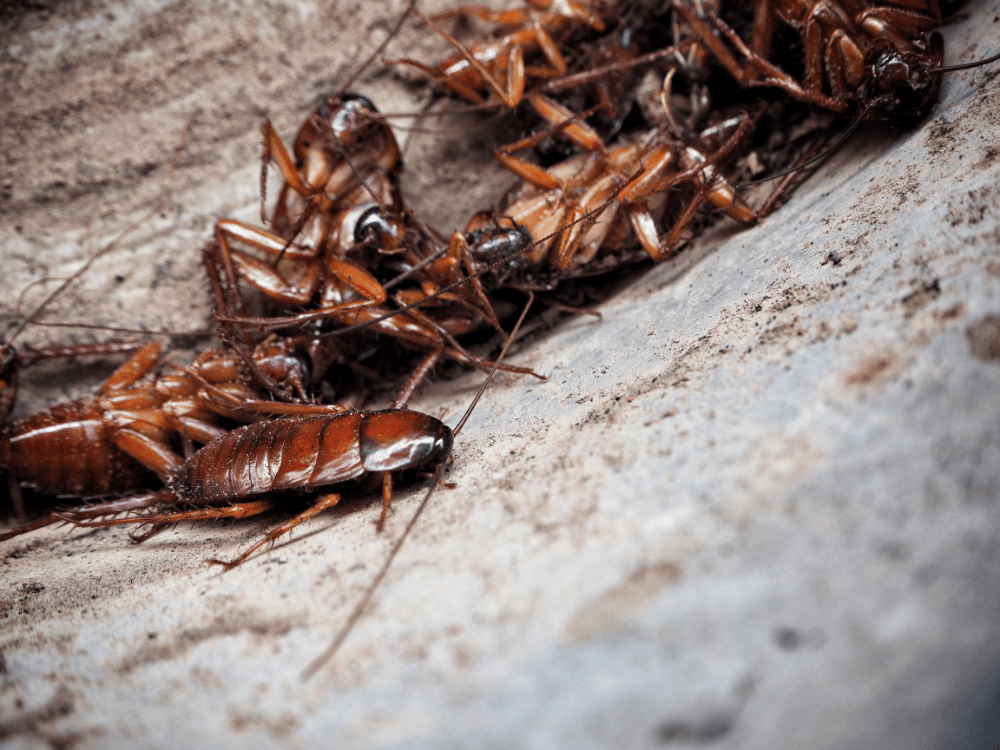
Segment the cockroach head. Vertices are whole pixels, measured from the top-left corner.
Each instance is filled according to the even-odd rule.
[[[917,122],[926,116],[937,101],[940,88],[940,75],[936,70],[943,55],[943,44],[939,35],[935,33],[930,40],[928,51],[913,52],[901,51],[889,44],[874,45],[867,54],[868,86],[867,95],[870,105],[869,118],[887,120],[894,125],[905,128]]]

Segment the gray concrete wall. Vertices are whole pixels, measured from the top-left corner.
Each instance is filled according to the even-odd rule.
[[[385,535],[373,533],[378,501],[320,516],[284,544],[227,574],[205,567],[203,558],[235,555],[268,527],[268,521],[178,527],[136,547],[122,530],[38,532],[0,550],[0,740],[10,747],[319,747],[525,747],[904,748],[971,747],[960,736],[995,695],[1000,567],[1000,368],[990,316],[1000,316],[1000,160],[998,67],[946,75],[941,104],[918,130],[901,136],[863,129],[775,215],[751,231],[725,225],[626,286],[602,307],[603,321],[573,318],[520,347],[511,361],[552,375],[547,382],[500,376],[456,442],[450,490],[438,490],[369,609],[335,658],[307,684],[299,674],[329,644],[422,498],[420,487],[400,494]],[[260,119],[266,110],[287,138],[323,92],[336,87],[402,9],[400,3],[170,4],[66,2],[19,17],[4,30],[0,243],[5,261],[3,304],[9,306],[36,278],[63,275],[135,222],[145,221],[56,303],[50,318],[188,330],[207,321],[209,303],[196,256],[217,216],[256,217]],[[416,137],[407,152],[407,189],[432,222],[448,230],[495,199],[508,184],[474,133]],[[995,53],[1000,5],[988,0],[944,30],[949,63]],[[58,364],[27,375],[21,412],[88,390],[107,370]],[[413,406],[456,422],[482,378],[472,375],[426,388]],[[421,103],[390,77],[374,73],[355,86],[388,109],[411,112]],[[396,47],[428,60],[437,43],[410,27]],[[87,334],[32,328],[34,341],[87,340]]]

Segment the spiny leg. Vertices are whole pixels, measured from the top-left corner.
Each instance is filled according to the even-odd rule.
[[[297,526],[323,511],[336,505],[342,497],[338,494],[332,494],[321,497],[316,503],[294,517],[274,529],[234,560],[228,562],[216,559],[207,559],[205,563],[222,565],[226,571],[239,565],[258,549],[263,546],[274,541]],[[267,501],[261,501],[267,503],[269,508],[274,506]]]
[[[161,498],[161,493],[153,493],[148,495],[96,504],[73,510],[56,511],[45,517],[29,523],[23,524],[0,535],[1,542],[50,525],[67,522],[76,524],[77,519],[92,518],[147,508],[155,504]]]
[[[131,524],[170,524],[188,521],[211,520],[221,518],[241,518],[259,514],[276,507],[276,500],[259,500],[225,506],[161,513],[156,513],[95,521],[78,521],[74,515],[63,514],[62,518],[81,528],[91,528]]]
[[[416,390],[423,382],[444,353],[444,345],[443,344],[429,354],[425,358],[415,370],[401,390],[392,405],[392,409],[404,409]]]

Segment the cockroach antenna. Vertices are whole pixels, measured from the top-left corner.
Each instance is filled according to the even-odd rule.
[[[433,481],[398,539],[391,549],[379,571],[372,580],[327,649],[309,664],[300,676],[303,682],[310,680],[338,651],[363,615],[389,569],[429,502],[435,490],[442,481],[445,462],[441,461],[433,476]],[[495,375],[509,348],[516,337],[534,300],[534,294],[529,292],[529,298],[512,332],[489,374],[461,419],[453,431],[454,436],[459,434]]]

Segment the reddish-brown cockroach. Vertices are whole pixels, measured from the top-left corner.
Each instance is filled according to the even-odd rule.
[[[402,165],[401,152],[393,132],[370,99],[345,89],[376,58],[401,27],[408,13],[404,13],[389,36],[339,91],[325,98],[300,127],[289,151],[269,122],[263,124],[264,143],[261,182],[261,218],[268,229],[224,218],[215,224],[215,243],[207,246],[204,257],[210,275],[220,274],[226,288],[227,306],[216,309],[220,315],[239,316],[243,310],[236,283],[242,280],[281,304],[303,307],[315,301],[335,315],[382,304],[386,298],[385,290],[366,265],[346,256],[357,244],[356,236],[370,229],[363,220],[373,209],[388,208],[398,215],[404,212],[396,176]],[[271,217],[265,211],[266,169],[273,160],[279,168],[283,181]],[[381,250],[389,255],[399,250],[386,246]]]
[[[310,303],[321,288],[334,289],[341,300],[336,310],[346,311],[383,302],[385,292],[371,273],[345,256],[353,246],[358,221],[371,207],[394,206],[401,210],[395,174],[401,165],[400,150],[389,126],[380,119],[372,102],[357,94],[336,94],[329,97],[303,124],[293,144],[294,161],[269,123],[265,123],[265,166],[272,158],[279,164],[284,181],[268,229],[224,218],[216,223],[214,252],[206,255],[206,263],[218,263],[232,290],[240,278],[282,304],[301,306]],[[241,245],[265,254],[266,261],[241,249]]]
[[[770,86],[780,88],[797,99],[841,113],[856,105],[864,118],[887,120],[904,128],[925,116],[938,99],[941,72],[970,66],[944,67],[943,37],[936,31],[943,19],[937,0],[911,0],[905,3],[857,2],[850,0],[758,0],[749,44],[709,7],[692,8],[686,0],[672,0],[672,7],[691,31],[733,77],[743,86]],[[778,21],[792,28],[801,38],[804,51],[804,78],[801,82],[769,59],[773,53],[773,39]],[[998,58],[992,57],[977,64],[985,64]]]
[[[486,370],[493,364],[467,352],[455,337],[474,327],[468,310],[429,318],[416,310],[392,317],[380,270],[383,258],[390,257],[392,269],[413,267],[427,260],[436,242],[424,228],[412,226],[394,177],[401,165],[399,148],[391,130],[368,99],[355,93],[331,95],[301,126],[290,155],[271,126],[265,123],[265,162],[277,161],[284,179],[269,230],[228,219],[217,222],[214,243],[206,247],[205,260],[210,275],[219,275],[228,293],[227,304],[218,310],[224,324],[278,329],[324,322],[335,325],[368,324],[374,331],[427,354],[396,401],[403,404],[438,360],[444,357]],[[241,280],[282,304],[309,308],[306,312],[286,317],[246,318],[236,287]],[[375,262],[358,258],[367,248],[376,250]],[[265,260],[244,251],[241,246],[264,254]],[[507,371],[528,372],[506,366]],[[241,334],[230,337],[242,343]]]
[[[392,316],[387,293],[376,274],[385,258],[391,258],[391,268],[408,270],[431,260],[437,241],[404,207],[392,173],[399,165],[399,150],[388,124],[376,119],[375,106],[359,95],[332,97],[307,119],[295,141],[295,164],[271,130],[266,152],[276,156],[285,180],[270,231],[226,219],[216,225],[216,242],[206,247],[205,260],[210,276],[218,276],[228,291],[227,304],[218,311],[224,323],[277,329],[321,323],[343,326],[364,325],[426,355],[395,402],[404,404],[436,362],[444,357],[485,370],[493,364],[468,352],[455,338],[478,326],[480,309],[452,309],[430,317],[415,309]],[[281,303],[311,307],[305,312],[285,317],[245,318],[236,286],[241,280]],[[269,255],[271,262],[260,260],[237,248],[238,243]],[[353,258],[368,248],[376,251],[375,262],[364,264]],[[378,136],[374,141],[362,137],[373,129]],[[529,373],[525,369],[502,366],[506,370]],[[287,208],[291,199],[296,209]]]
[[[227,432],[226,421],[246,422],[258,417],[261,396],[247,384],[247,366],[279,393],[305,397],[303,364],[297,354],[294,341],[271,338],[261,341],[242,361],[234,354],[217,348],[201,353],[187,367],[172,367],[154,377],[148,377],[160,359],[160,344],[111,343],[70,346],[29,352],[29,359],[134,352],[92,395],[54,405],[7,425],[6,421],[16,396],[19,359],[11,342],[50,300],[49,296],[0,347],[4,362],[0,376],[0,467],[6,471],[15,498],[18,484],[59,497],[92,498],[150,489],[170,477],[184,461],[174,450],[179,442],[189,454],[193,443],[207,443]],[[0,541],[58,520],[54,516],[12,530],[0,536]],[[295,413],[295,404],[268,404],[266,413]],[[222,304],[221,290],[216,286],[217,301]]]
[[[246,384],[240,361],[231,353],[214,349],[200,355],[189,365],[145,379],[160,358],[160,344],[149,343],[136,352],[103,383],[94,395],[56,404],[3,427],[0,431],[0,467],[8,473],[10,481],[49,495],[83,499],[135,492],[169,480],[184,462],[174,444],[208,443],[228,432],[225,421],[247,422],[262,413],[293,414],[301,412],[301,404],[264,402]],[[273,379],[301,391],[301,366],[288,342],[267,340],[251,352],[251,360]],[[0,534],[0,541],[60,520],[58,514]],[[12,347],[7,346],[11,358],[4,370],[5,382],[13,383],[17,371]],[[91,353],[107,353],[101,347],[91,347]],[[309,407],[311,414],[321,407]],[[332,405],[327,411],[340,409]]]
[[[501,105],[511,108],[521,102],[528,79],[549,79],[565,75],[569,69],[557,42],[576,29],[604,30],[608,4],[602,1],[556,0],[527,0],[523,9],[493,11],[482,6],[467,5],[427,18],[413,8],[411,12],[427,25],[432,27],[455,48],[456,52],[434,67],[409,59],[384,60],[387,65],[405,64],[418,70],[441,87],[475,104]],[[466,46],[438,27],[437,22],[454,17],[474,17],[503,28],[504,32],[499,38],[486,40]],[[542,65],[526,65],[525,57],[539,50],[543,56]]]
[[[513,151],[531,144],[546,134],[541,133],[495,152],[500,162],[526,182],[501,212],[518,225],[525,226],[538,241],[528,255],[528,261],[539,265],[544,261],[562,275],[590,264],[611,238],[616,221],[624,221],[650,258],[661,261],[673,252],[682,233],[698,208],[708,203],[743,224],[753,224],[759,217],[721,176],[716,165],[730,157],[752,124],[749,116],[735,119],[731,132],[721,145],[713,147],[683,144],[664,129],[654,129],[642,137],[599,152],[573,157],[546,170],[512,156]],[[658,227],[663,219],[671,191],[686,183],[696,190],[680,211],[666,214],[671,231],[662,241]],[[598,210],[596,217],[584,223],[579,219]]]
[[[182,521],[247,517],[278,508],[287,500],[280,493],[314,493],[374,476],[381,477],[384,504],[377,527],[380,532],[392,500],[392,472],[438,465],[451,454],[453,431],[435,418],[414,411],[394,409],[374,412],[358,411],[308,415],[264,421],[238,428],[215,439],[171,472],[166,490],[120,501],[113,501],[59,514],[59,518],[85,528],[125,524],[148,524],[155,528]],[[254,552],[341,500],[340,493],[322,494],[313,505],[277,527],[232,561],[208,560],[229,569],[243,562]],[[86,519],[128,511],[127,517],[98,520]],[[176,510],[182,505],[193,509]]]

